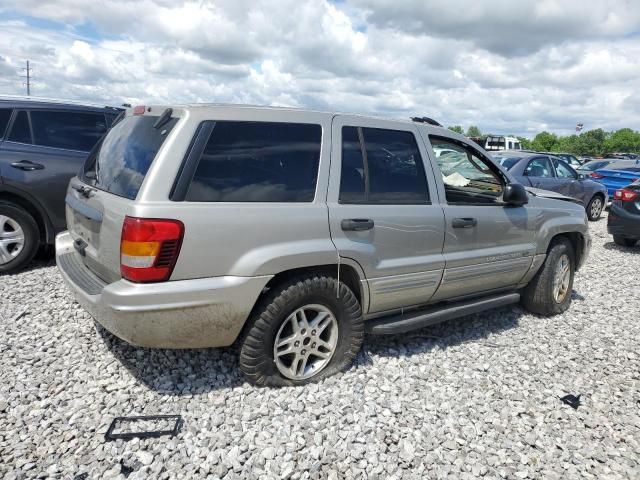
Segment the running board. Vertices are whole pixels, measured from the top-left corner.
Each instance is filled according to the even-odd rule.
[[[464,316],[516,303],[520,300],[520,293],[508,293],[486,297],[482,297],[469,300],[442,304],[425,309],[410,312],[410,313],[380,318],[365,322],[365,328],[368,333],[375,334],[397,334],[421,328]]]

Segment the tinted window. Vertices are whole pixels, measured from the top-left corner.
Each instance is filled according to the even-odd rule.
[[[547,178],[551,178],[554,176],[548,158],[544,157],[539,157],[531,160],[528,164],[526,169],[524,173],[526,176]]]
[[[99,114],[76,112],[42,111],[35,110],[30,112],[35,145],[84,151],[89,151],[105,133],[107,128],[104,114]]]
[[[464,146],[446,139],[437,137],[429,137],[434,150],[446,148],[456,151],[454,153],[437,157],[437,162],[440,168],[445,188],[447,202],[454,204],[490,204],[499,202],[502,196],[503,188],[500,176],[491,167],[491,162],[469,146]]]
[[[521,157],[504,157],[494,156],[493,158],[504,168],[508,170],[509,170],[521,160]]]
[[[199,163],[186,196],[186,201],[215,202],[311,202],[314,198],[320,154],[322,130],[319,125],[285,123],[221,121],[216,123]]]
[[[10,109],[0,109],[0,139],[3,138],[11,116],[12,110]]]
[[[553,162],[556,170],[556,175],[561,178],[577,178],[577,174],[564,162],[554,158]]]
[[[426,204],[429,200],[423,162],[414,136],[412,132],[370,128],[342,127],[342,162],[340,203],[392,204]],[[362,155],[362,145],[364,145],[365,156]]]
[[[173,118],[156,130],[153,126],[158,117],[154,116],[128,116],[116,124],[92,153],[87,160],[84,172],[84,180],[99,188],[124,197],[132,199],[136,197],[149,168],[161,146],[178,120]]]
[[[7,137],[7,140],[15,142],[31,144],[32,143],[28,117],[26,111],[19,111],[14,121],[12,126],[11,131]]]
[[[580,167],[579,170],[586,171],[594,171],[605,167],[610,163],[605,161],[604,161],[602,162],[590,162]]]

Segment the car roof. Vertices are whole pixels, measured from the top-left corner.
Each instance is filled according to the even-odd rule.
[[[89,110],[96,111],[98,110],[103,111],[107,110],[117,113],[123,110],[122,108],[85,102],[81,102],[64,100],[59,100],[33,97],[7,96],[0,96],[0,108],[15,108],[19,109],[62,108],[69,110],[85,111]]]
[[[144,106],[155,111],[169,109],[167,108],[189,110],[205,110],[210,109],[214,111],[222,108],[261,111],[309,113],[331,116],[335,115],[357,117],[365,119],[372,119],[401,124],[425,126],[448,133],[452,137],[457,137],[460,135],[439,124],[435,125],[426,121],[414,120],[412,118],[429,118],[421,116],[413,116],[409,118],[399,118],[385,117],[373,115],[367,115],[349,112],[331,111],[327,111],[296,107],[275,106],[261,105],[237,104],[215,103],[191,103],[187,104],[147,104]]]

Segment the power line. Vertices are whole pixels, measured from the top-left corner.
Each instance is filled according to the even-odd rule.
[[[26,71],[26,75],[21,75],[22,78],[26,78],[26,83],[23,84],[26,85],[27,89],[27,96],[31,95],[30,91],[31,85],[31,80],[32,78],[31,73],[31,69],[29,60],[27,60],[26,63],[26,68],[21,69]]]

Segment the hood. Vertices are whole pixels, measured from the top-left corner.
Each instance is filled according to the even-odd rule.
[[[579,204],[582,203],[577,199],[563,195],[559,193],[547,190],[540,189],[532,187],[525,187],[527,192],[537,197],[547,198],[557,200],[567,201]]]

